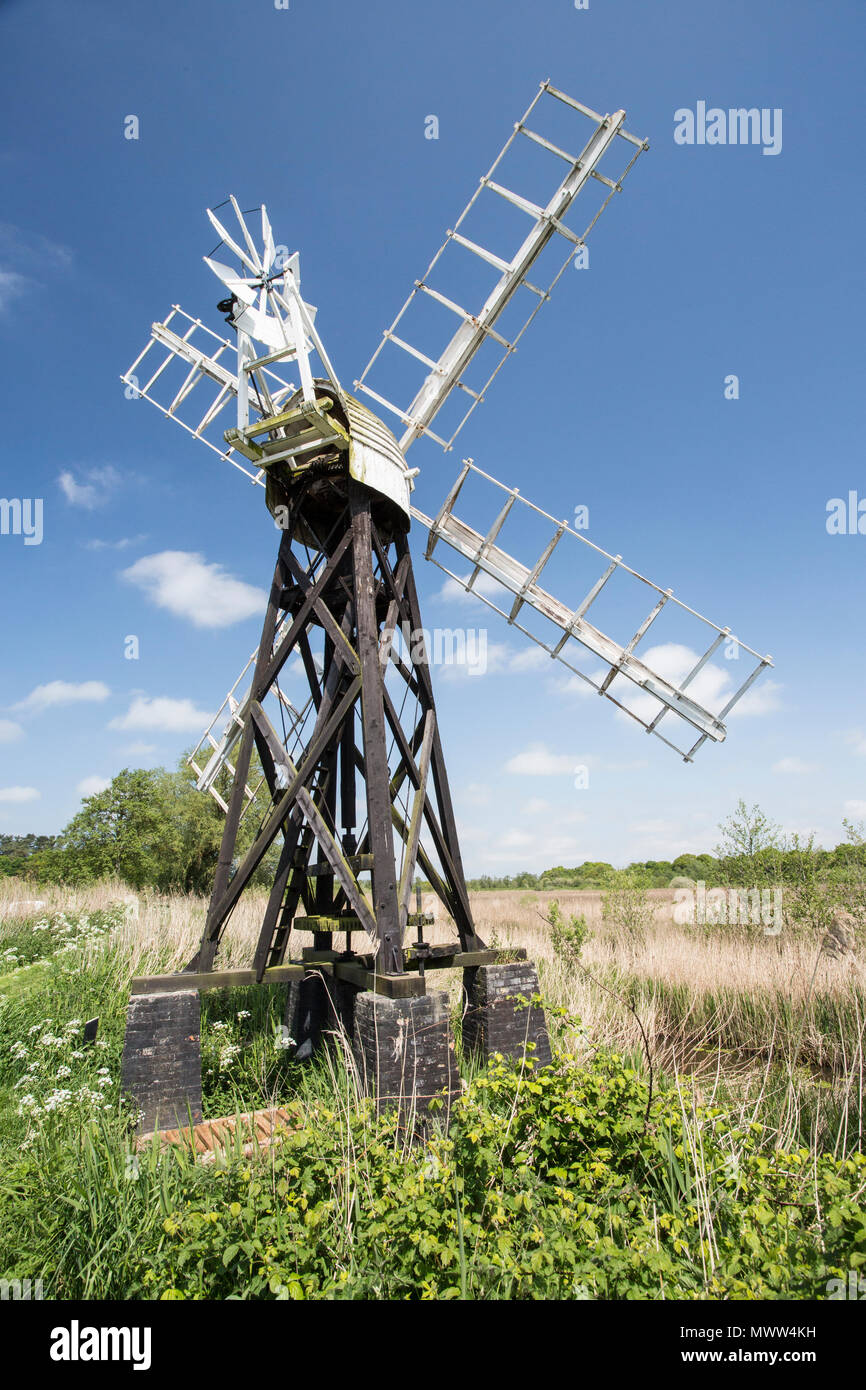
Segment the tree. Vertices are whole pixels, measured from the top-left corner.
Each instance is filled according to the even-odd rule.
[[[162,770],[126,769],[115,776],[108,788],[83,800],[82,808],[61,834],[62,877],[74,882],[88,881],[115,875],[136,888],[170,882],[178,855],[180,837],[171,810],[172,796],[171,775]]]
[[[734,812],[718,825],[723,839],[715,851],[720,860],[743,856],[751,857],[765,850],[779,847],[780,828],[767,817],[756,803],[749,809],[742,798],[738,802]]]
[[[654,910],[644,881],[629,870],[616,871],[612,881],[604,893],[602,901],[602,920],[612,925],[616,933],[624,939],[632,956],[644,942],[646,932],[654,918]]]
[[[734,811],[718,827],[722,833],[722,839],[716,850],[722,882],[734,886],[754,887],[778,883],[782,875],[783,846],[780,827],[769,819],[756,803],[749,809],[741,797]]]

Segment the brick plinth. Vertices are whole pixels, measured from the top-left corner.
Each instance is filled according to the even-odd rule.
[[[535,1043],[535,1048],[526,1054],[539,1066],[547,1065],[552,1061],[549,1038],[543,1009],[537,1004],[526,1007],[519,1000],[528,1000],[539,994],[538,974],[532,961],[474,967],[464,971],[465,1011],[462,1025],[463,1045],[467,1054],[473,1054],[485,1064],[496,1052],[513,1059],[523,1058],[527,1043]]]
[[[200,1032],[200,999],[197,990],[180,990],[166,993],[133,995],[129,1003],[121,1069],[121,1090],[133,1100],[141,1113],[138,1129],[141,1133],[163,1128],[182,1126],[202,1120]]]
[[[434,1098],[443,1098],[442,1118],[447,1119],[452,1102],[461,1089],[451,1026],[448,995],[444,990],[405,999],[393,999],[364,990],[356,996],[354,1015],[354,1052],[362,1083],[368,1094],[375,1094],[379,1111],[398,1107],[403,1114],[426,1112]]]

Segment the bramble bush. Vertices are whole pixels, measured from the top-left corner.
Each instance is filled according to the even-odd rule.
[[[562,1058],[545,1070],[497,1061],[474,1078],[452,1117],[451,1129],[407,1150],[394,1118],[375,1118],[368,1105],[340,1107],[332,1095],[290,1106],[293,1124],[280,1145],[258,1160],[236,1156],[207,1168],[176,1153],[150,1152],[124,1164],[119,1132],[105,1116],[73,1146],[18,1159],[2,1178],[4,1227],[15,1226],[17,1255],[7,1254],[5,1267],[17,1276],[42,1275],[48,1296],[117,1298],[440,1299],[821,1298],[830,1280],[866,1263],[866,1158],[859,1154],[846,1160],[769,1149],[759,1125],[736,1129],[720,1109],[703,1109],[676,1087],[656,1096],[646,1124],[647,1088],[641,1076],[617,1055],[598,1055],[588,1068]]]

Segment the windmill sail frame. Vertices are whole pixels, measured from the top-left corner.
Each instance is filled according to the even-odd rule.
[[[624,181],[648,142],[624,130],[625,110],[602,116],[545,81],[540,88],[462,213],[399,311],[354,386],[402,421],[405,429],[399,440],[404,453],[420,435],[427,435],[448,452],[456,438],[551,293],[615,193],[621,192]],[[569,163],[569,170],[544,206],[507,188],[491,177],[520,135]],[[484,191],[490,191],[530,216],[534,223],[509,262],[458,231]],[[477,313],[470,312],[430,284],[430,276],[450,246],[459,246],[500,271],[500,277]],[[395,331],[419,294],[430,297],[461,319],[460,325],[436,362]],[[368,377],[388,342],[429,367],[429,373],[407,409],[395,405],[369,385]],[[570,154],[532,130],[526,123],[545,94],[595,123],[595,129],[577,156]],[[594,178],[610,191],[582,234],[575,233],[563,220],[585,185]],[[541,289],[526,277],[540,254],[557,234],[569,243],[569,254],[546,289]],[[475,391],[461,378],[466,367],[487,338],[496,342],[503,353],[481,390]],[[538,299],[519,331],[509,341],[494,326],[521,286],[527,289]],[[432,422],[454,389],[463,390],[472,402],[450,437],[444,438],[431,429]],[[597,165],[619,137],[635,148],[623,172],[615,181],[600,172]]]
[[[425,556],[466,592],[473,594],[529,639],[658,738],[690,763],[706,739],[721,743],[727,735],[723,720],[772,660],[735,638],[729,628],[719,626],[643,575],[580,534],[565,522],[556,518],[466,459],[436,518],[430,518],[413,505],[412,518],[429,532]],[[714,639],[678,684],[650,668],[634,651],[668,603],[713,629]],[[588,621],[587,611],[616,572],[626,573],[656,593],[656,603],[626,645],[618,643]],[[567,534],[607,562],[605,570],[574,609],[569,607],[540,587],[539,578],[560,540]],[[687,689],[726,639],[756,659],[756,665],[717,715],[689,695]],[[510,512],[518,502],[551,523],[555,532],[534,565],[528,567],[494,544]],[[469,475],[475,475],[505,493],[508,499],[485,536],[454,515],[454,506]],[[623,676],[661,704],[649,721],[609,692],[617,676]],[[610,668],[599,682],[574,665],[565,653],[570,637],[603,661]],[[659,733],[658,726],[668,712],[677,716],[699,733],[696,741],[685,750]],[[524,605],[535,610],[561,631],[561,637],[551,647],[516,619]],[[507,611],[474,586],[482,571],[516,597]],[[440,540],[473,565],[470,576],[458,574],[436,557],[435,550]]]

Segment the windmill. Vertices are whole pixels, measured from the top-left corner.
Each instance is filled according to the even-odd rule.
[[[602,116],[545,81],[358,378],[351,395],[338,378],[301,290],[299,255],[277,247],[265,207],[253,231],[236,199],[208,214],[221,246],[204,259],[227,293],[218,303],[230,333],[219,333],[175,304],[122,379],[262,489],[280,537],[260,643],[190,758],[199,787],[215,795],[226,818],[201,947],[184,972],[188,987],[229,979],[215,971],[216,953],[241,895],[269,854],[273,879],[250,970],[231,978],[299,981],[314,962],[346,984],[398,999],[424,996],[426,971],[440,964],[474,970],[500,960],[477,935],[467,892],[414,574],[410,534],[423,536],[424,556],[447,573],[453,591],[474,594],[570,675],[690,761],[705,743],[725,740],[727,715],[770,661],[660,587],[466,458],[439,508],[428,516],[412,503],[418,469],[406,464],[410,446],[423,437],[447,452],[574,258],[586,254],[586,239],[648,143],[625,130],[623,109]],[[616,639],[593,620],[603,599],[626,581],[650,608]],[[453,947],[430,947],[422,936],[431,919],[411,897],[416,873],[422,871],[457,931]],[[708,633],[704,649],[668,642],[654,665],[645,638],[673,613]],[[524,562],[506,548],[502,532],[519,517],[522,534],[541,528],[541,550]],[[755,662],[736,690],[713,658],[732,643]],[[497,500],[490,524],[479,528],[459,513],[472,493]],[[508,210],[517,250],[495,250],[475,237],[501,238],[493,207]],[[501,182],[514,159],[532,185],[532,198]],[[563,599],[543,585],[558,565],[569,587]],[[545,288],[536,283],[538,268],[565,247]],[[307,684],[303,700],[288,697],[287,668]],[[291,942],[311,937],[300,963],[290,960]],[[574,206],[588,208],[580,232],[566,220]],[[238,847],[242,821],[255,827],[242,854]],[[544,173],[527,165],[527,153],[543,156]],[[383,394],[389,358],[397,388]],[[469,267],[485,277],[480,293]],[[466,309],[457,294],[477,296]]]

